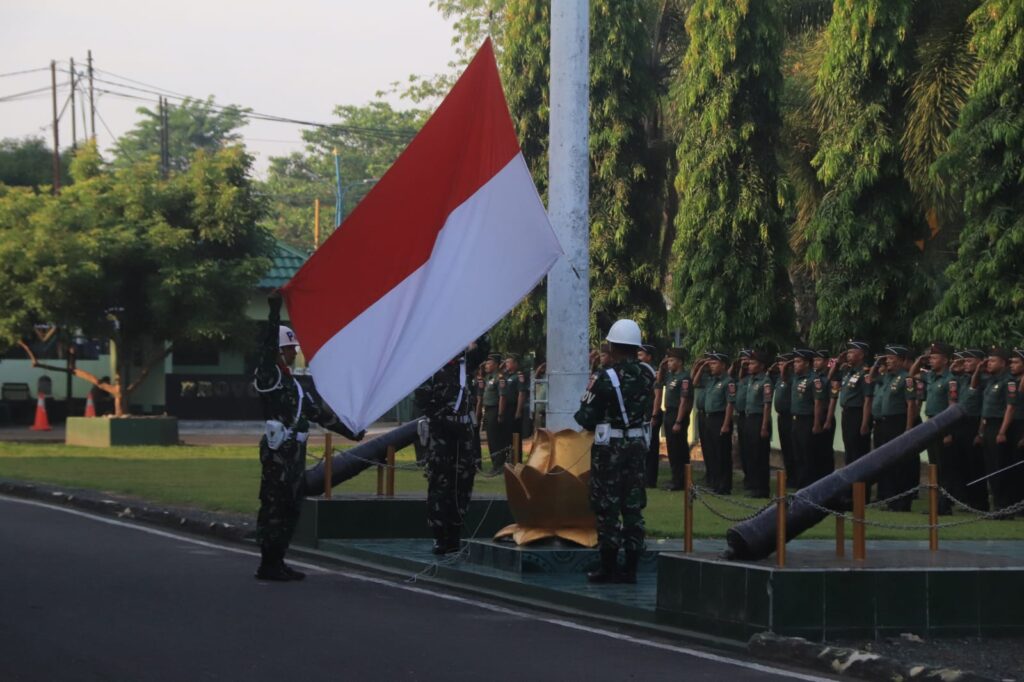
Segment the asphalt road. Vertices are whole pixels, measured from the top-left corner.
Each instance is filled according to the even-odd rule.
[[[749,680],[820,679],[640,636],[622,634],[527,611],[520,611],[374,576],[306,565],[311,574],[303,583],[263,584],[251,578],[257,557],[247,549],[0,496],[0,680],[391,680]]]

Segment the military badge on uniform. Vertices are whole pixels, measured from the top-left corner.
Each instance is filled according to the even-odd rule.
[[[823,384],[822,380],[819,378],[815,378],[814,380],[814,384],[815,390],[820,391],[822,390]]]
[[[958,398],[958,382],[955,380],[950,380],[948,384],[948,395],[950,400],[956,402]]]
[[[772,396],[772,389],[771,384],[766,382],[763,387],[763,399],[766,401],[770,401]]]
[[[689,397],[690,387],[690,380],[685,379],[681,381],[681,385],[680,392],[682,397]]]
[[[734,383],[729,383],[728,386],[728,392],[730,396],[735,396],[736,394],[736,384]]]
[[[1017,387],[1016,383],[1011,381],[1007,385],[1007,391],[1008,395],[1012,397],[1012,396],[1016,395]]]
[[[913,391],[915,388],[915,380],[911,377],[907,377],[905,380],[906,389],[909,391]]]

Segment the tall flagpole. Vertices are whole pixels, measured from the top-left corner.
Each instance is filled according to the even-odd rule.
[[[588,150],[589,104],[589,2],[577,0],[552,0],[551,9],[549,195],[548,211],[556,235],[565,253],[548,274],[547,341],[548,395],[547,428],[555,431],[566,428],[579,429],[573,418],[589,375],[589,154]]]

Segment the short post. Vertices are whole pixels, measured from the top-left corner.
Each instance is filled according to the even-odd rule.
[[[377,465],[377,484],[376,493],[378,497],[384,496],[384,490],[385,470],[386,466],[383,462]]]
[[[786,540],[786,475],[784,469],[777,472],[776,486],[777,506],[777,544],[776,548],[777,562],[777,566],[781,568],[785,566]]]
[[[513,465],[520,463],[522,459],[522,449],[521,434],[517,432],[512,434],[512,453],[511,460]]]
[[[330,501],[332,493],[332,456],[333,452],[332,445],[332,433],[325,433],[324,460],[324,498]]]
[[[939,550],[938,523],[938,469],[936,464],[929,464],[928,468],[929,488],[929,548],[932,552]]]
[[[839,559],[845,557],[845,517],[841,516],[836,516],[836,555]]]
[[[865,560],[866,556],[865,529],[866,483],[862,482],[853,483],[853,556],[854,560],[861,561]]]
[[[394,446],[389,446],[386,451],[386,478],[387,476],[386,495],[389,497],[394,497],[395,491],[395,458],[396,452]]]
[[[692,471],[691,464],[688,463],[684,465],[684,542],[683,551],[687,553],[693,553],[693,500],[692,496],[693,490]]]

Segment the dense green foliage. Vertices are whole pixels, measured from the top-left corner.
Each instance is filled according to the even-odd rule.
[[[944,337],[957,344],[1012,343],[1020,345],[1024,326],[1024,135],[1024,4],[1016,0],[988,0],[970,17],[980,70],[950,141],[949,151],[936,163],[936,175],[953,184],[964,199],[966,219],[955,258],[947,272],[948,285],[938,305],[918,320],[919,337]]]
[[[41,137],[27,137],[22,139],[7,138],[0,141],[0,184],[32,187],[53,186],[53,157],[52,150]],[[61,184],[67,184],[70,180],[68,173],[70,161],[70,152],[66,150],[61,155]]]
[[[820,346],[836,346],[849,336],[860,335],[878,343],[909,338],[910,322],[921,307],[924,285],[917,263],[921,254],[914,241],[924,238],[923,220],[914,205],[901,161],[898,129],[912,53],[909,38],[913,0],[837,0],[826,34],[826,49],[815,92],[822,128],[820,146],[813,161],[826,192],[809,227],[807,257],[815,276],[818,316],[811,329],[812,342]]]
[[[781,87],[781,26],[778,15],[767,3],[724,0],[696,0],[686,23],[690,38],[675,96],[680,107],[679,169],[676,184],[679,200],[674,280],[675,305],[673,312],[683,331],[684,345],[695,350],[713,346],[733,349],[746,344],[773,346],[788,340],[794,323],[786,263],[787,255],[786,228],[779,203],[778,170],[775,148],[781,125],[778,100]]]

